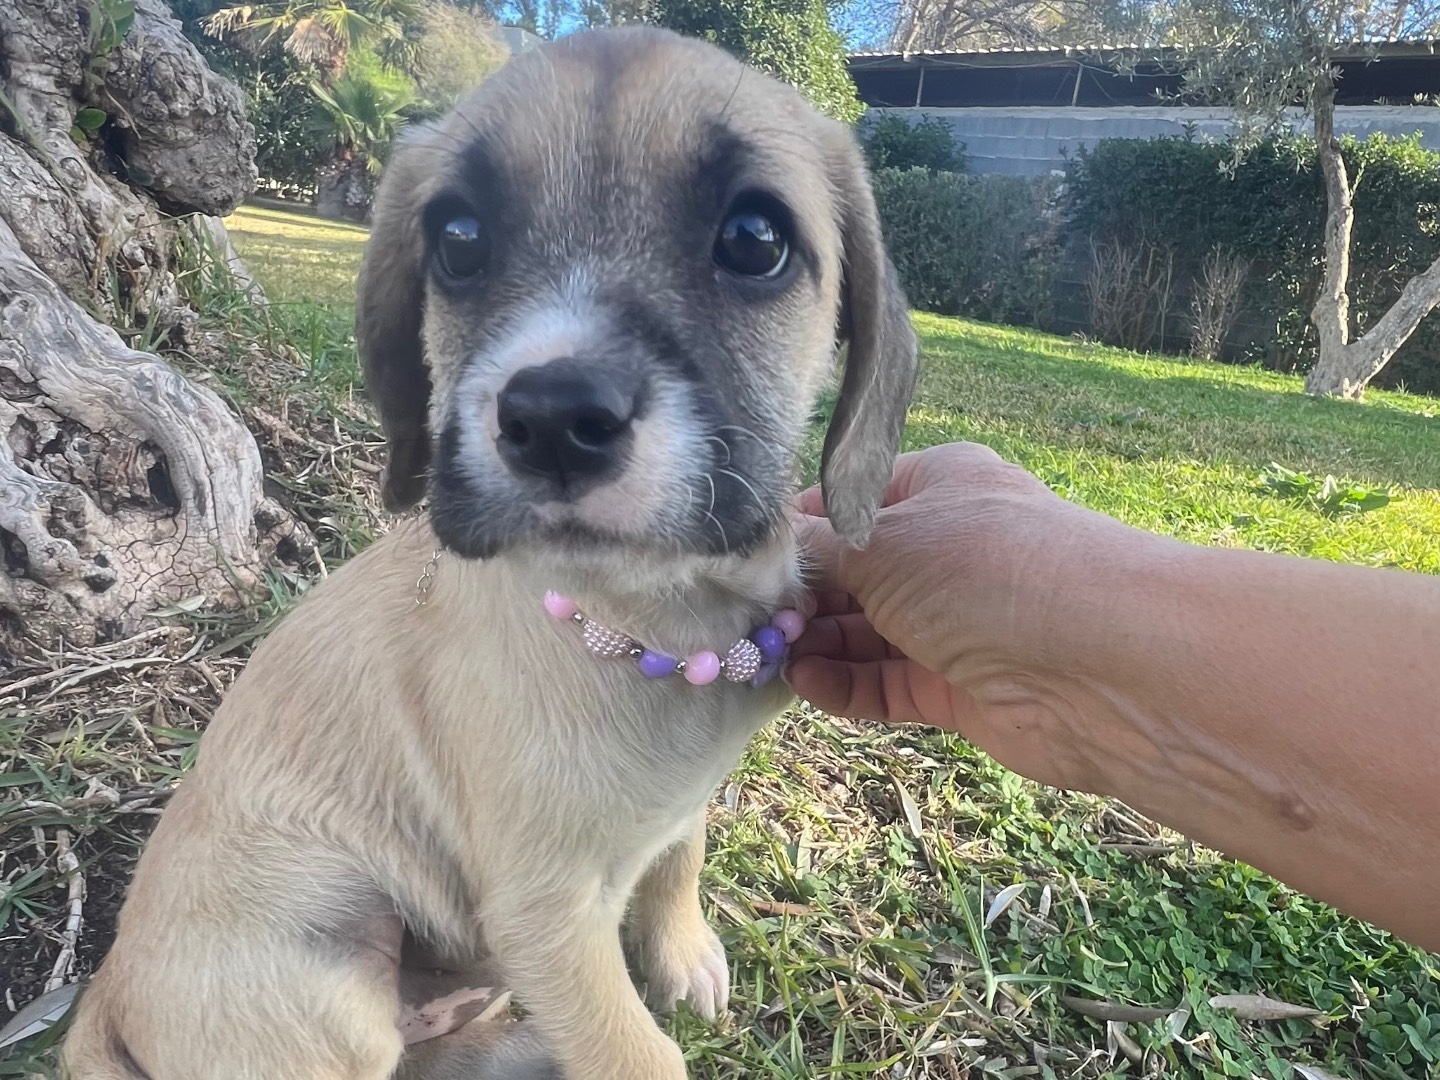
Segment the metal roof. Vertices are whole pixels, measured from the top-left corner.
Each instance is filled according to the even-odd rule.
[[[1093,58],[1107,54],[1142,53],[1176,58],[1183,50],[1170,46],[1158,48],[1138,43],[1107,43],[1087,46],[1059,45],[978,48],[969,50],[900,52],[863,50],[849,53],[849,63],[857,68],[906,67],[914,64],[1003,66],[1008,62],[1031,64],[1067,59]],[[1362,59],[1374,55],[1404,58],[1433,56],[1440,52],[1440,39],[1425,38],[1350,42],[1337,45],[1335,51],[1339,59]]]

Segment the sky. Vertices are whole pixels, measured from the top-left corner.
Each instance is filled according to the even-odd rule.
[[[848,0],[832,8],[832,22],[845,37],[847,45],[851,50],[883,48],[889,27],[879,15],[880,6],[871,0]]]
[[[832,22],[844,37],[848,48],[852,50],[883,48],[888,28],[882,15],[885,5],[883,0],[842,0],[831,7]],[[578,15],[570,14],[562,23],[561,32],[566,33],[582,28],[583,22]],[[514,25],[518,13],[512,4],[499,9],[502,22]]]

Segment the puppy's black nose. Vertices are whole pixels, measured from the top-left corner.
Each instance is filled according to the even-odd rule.
[[[602,371],[575,359],[565,358],[517,371],[498,396],[499,451],[513,471],[544,475],[563,484],[599,475],[621,458],[636,407],[636,387],[612,371]]]

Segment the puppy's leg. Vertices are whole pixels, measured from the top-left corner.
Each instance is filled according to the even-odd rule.
[[[397,1003],[393,963],[365,947],[337,949],[331,944],[263,934],[220,939],[212,930],[180,917],[170,929],[174,940],[146,944],[137,957],[122,948],[113,953],[81,999],[63,1051],[62,1076],[75,1080],[389,1080],[402,1053],[401,1037],[395,1025]]]
[[[701,1016],[712,1020],[728,1005],[729,971],[723,946],[704,919],[699,900],[699,876],[704,859],[705,821],[703,813],[686,837],[661,854],[640,881],[632,901],[630,938],[646,987],[647,1000],[656,1010],[669,1011],[680,1001],[687,1001]]]
[[[619,935],[624,896],[617,899],[610,885],[596,878],[551,879],[529,893],[516,892],[490,896],[484,916],[485,935],[494,955],[501,960],[518,1001],[533,1015],[521,1025],[533,1025],[558,1060],[564,1080],[685,1080],[686,1070],[680,1049],[658,1027],[640,999],[626,966]]]
[[[416,1044],[407,1049],[394,1080],[565,1080],[533,1022],[476,1021],[451,1034]]]

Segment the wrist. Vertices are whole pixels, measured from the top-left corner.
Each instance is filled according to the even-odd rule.
[[[1050,784],[1112,795],[1133,796],[1138,787],[1165,789],[1170,762],[1159,746],[1172,740],[1158,734],[1143,693],[1157,659],[1149,650],[1159,641],[1171,641],[1184,632],[1174,583],[1185,578],[1184,566],[1198,549],[1169,538],[1133,529],[1102,515],[1068,504],[1064,516],[1047,515],[1044,527],[1022,531],[1044,539],[1030,547],[1013,546],[1002,565],[1008,572],[996,581],[997,599],[970,615],[986,624],[986,644],[958,651],[943,670],[948,681],[966,692],[984,717],[990,752],[1010,767]]]
[[[1216,551],[1121,525],[1122,532],[1070,545],[1072,556],[1085,561],[1065,567],[1063,580],[1074,583],[1070,605],[1047,639],[1043,680],[1056,741],[1075,758],[1092,792],[1118,797],[1150,816],[1173,820],[1178,805],[1208,817],[1216,803],[1241,806],[1251,798],[1232,747],[1224,746],[1199,726],[1193,710],[1219,678],[1203,658],[1216,635],[1225,635],[1224,600],[1216,594]]]

